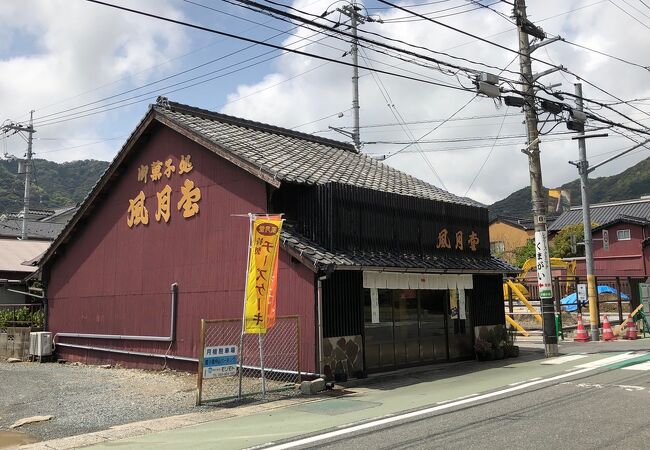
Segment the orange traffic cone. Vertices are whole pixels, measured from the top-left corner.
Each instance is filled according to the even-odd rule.
[[[582,316],[579,312],[578,316],[578,320],[576,332],[574,339],[575,342],[588,342],[589,338],[585,328],[584,327],[582,320]]]
[[[608,320],[608,316],[604,314],[602,333],[602,340],[605,341],[611,341],[615,339],[611,326]]]
[[[638,339],[638,331],[635,323],[631,315],[630,315],[628,319],[628,323],[626,339],[630,340],[634,340]]]

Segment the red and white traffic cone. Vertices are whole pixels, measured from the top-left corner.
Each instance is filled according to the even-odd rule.
[[[626,339],[630,340],[634,340],[638,339],[638,331],[635,323],[631,315],[630,315],[628,319],[628,325],[627,330]]]
[[[589,338],[586,330],[583,324],[582,317],[582,316],[579,312],[578,316],[578,320],[576,332],[574,339],[575,342],[588,342]]]
[[[604,315],[603,323],[602,336],[602,340],[605,341],[611,341],[615,339],[611,326],[608,320],[608,316]]]

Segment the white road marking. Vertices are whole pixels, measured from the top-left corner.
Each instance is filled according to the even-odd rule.
[[[580,365],[575,366],[578,368],[597,368],[616,363],[635,358],[642,356],[646,354],[646,352],[627,352],[622,354],[599,360],[590,362]]]
[[[623,370],[647,371],[650,370],[650,361],[649,361],[641,363],[621,368]]]
[[[517,382],[509,384],[507,385],[510,386],[516,386],[527,382],[540,380],[543,378],[539,377],[535,377],[527,380]]]
[[[477,393],[473,393],[475,394],[471,394],[463,396],[453,399],[441,401],[436,403],[437,405],[444,404],[451,402],[460,400],[468,398],[478,396],[479,394]]]
[[[441,405],[436,406],[377,420],[370,422],[309,437],[286,443],[268,447],[267,450],[282,450],[306,445],[376,427],[441,411],[458,406],[476,402],[525,389],[532,386],[554,381],[592,371],[597,367],[588,367],[583,369],[567,373],[544,379],[529,382],[512,387],[464,399]]]
[[[615,386],[623,389],[629,392],[636,391],[640,391],[645,389],[645,388],[640,386],[624,385],[615,385]]]
[[[589,355],[583,354],[578,354],[574,355],[567,355],[559,357],[548,359],[541,363],[543,365],[557,365],[572,361],[578,360],[586,357]]]

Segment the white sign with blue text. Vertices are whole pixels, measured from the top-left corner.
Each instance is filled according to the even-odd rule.
[[[223,377],[236,375],[238,362],[237,350],[237,346],[231,345],[224,346],[206,347],[205,346],[203,364],[203,378]]]

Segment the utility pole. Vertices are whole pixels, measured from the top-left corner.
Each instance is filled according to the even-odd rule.
[[[576,164],[580,175],[581,187],[582,210],[587,279],[587,287],[590,317],[590,335],[592,341],[599,341],[599,317],[596,286],[594,270],[593,247],[591,224],[588,174],[589,172],[589,165],[586,154],[586,147],[583,129],[578,139],[579,153],[579,160]],[[582,87],[581,83],[575,83],[576,105],[578,111],[582,112],[583,108]]]
[[[360,117],[359,94],[358,50],[357,27],[359,23],[365,23],[366,17],[359,14],[360,8],[354,2],[337,9],[343,14],[351,18],[351,32],[353,36],[352,40],[350,53],[352,57],[353,68],[352,85],[353,89],[352,91],[353,97],[352,101],[353,119],[353,127],[352,138],[356,149],[360,151],[361,147],[360,136]]]
[[[23,131],[28,133],[28,145],[25,163],[25,183],[24,190],[23,213],[23,217],[21,233],[21,239],[24,240],[28,239],[27,226],[27,222],[29,211],[31,180],[32,158],[32,148],[34,128],[33,127],[33,109],[30,113],[30,119],[29,126],[26,127],[23,125],[11,123],[2,127],[2,132],[6,133],[7,131],[12,130],[19,132]]]
[[[30,113],[30,119],[28,131],[28,144],[26,161],[25,172],[24,202],[24,204],[21,237],[22,241],[28,239],[27,226],[27,222],[29,211],[31,181],[32,159],[32,151],[33,135],[34,131],[33,126],[33,109]]]
[[[537,277],[542,310],[543,324],[543,335],[546,357],[558,356],[558,342],[555,324],[555,319],[546,223],[546,216],[547,202],[543,192],[542,175],[541,170],[537,114],[535,108],[535,91],[532,83],[541,75],[533,76],[530,55],[531,51],[528,34],[537,30],[544,34],[527,20],[525,0],[515,0],[514,14],[518,25],[520,61],[520,68],[525,99],[524,109],[526,118],[528,144],[528,149],[523,150],[528,156],[534,220],[536,257],[537,261]]]

